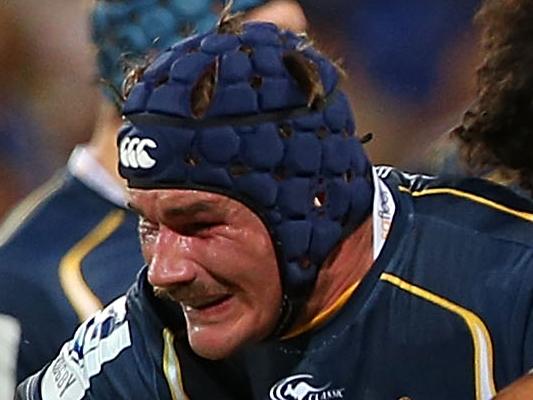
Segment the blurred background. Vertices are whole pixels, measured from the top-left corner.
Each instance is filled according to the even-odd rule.
[[[434,164],[446,147],[445,134],[460,120],[462,113],[474,96],[475,66],[479,62],[477,34],[471,22],[479,0],[301,0],[309,21],[309,32],[321,49],[334,58],[340,59],[347,73],[345,88],[351,95],[360,136],[372,131],[374,139],[366,146],[374,163],[395,165],[405,169],[431,172]],[[0,219],[18,201],[43,182],[65,163],[73,147],[89,138],[94,126],[99,93],[95,76],[94,51],[90,44],[87,18],[91,0],[0,0],[0,174]]]

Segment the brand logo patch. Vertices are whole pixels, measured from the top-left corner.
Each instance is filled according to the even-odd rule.
[[[283,379],[277,382],[271,389],[269,395],[271,400],[319,400],[344,399],[344,388],[336,389],[330,389],[331,383],[328,383],[324,385],[317,385],[313,383],[314,377],[309,374],[298,374]]]
[[[146,149],[156,149],[158,146],[156,142],[149,138],[129,137],[125,137],[121,142],[119,147],[120,161],[124,167],[136,169],[148,169],[152,167],[156,164],[156,160],[152,158]]]

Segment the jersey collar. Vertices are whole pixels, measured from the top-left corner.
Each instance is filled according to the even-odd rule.
[[[68,161],[67,168],[69,172],[87,186],[104,198],[118,206],[124,208],[126,203],[125,193],[123,189],[98,161],[86,146],[82,145],[78,145],[73,151]]]

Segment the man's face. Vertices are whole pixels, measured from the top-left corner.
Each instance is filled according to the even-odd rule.
[[[140,214],[139,230],[143,254],[149,267],[148,278],[157,295],[168,297],[180,304],[185,314],[189,341],[193,350],[201,356],[211,359],[220,359],[228,356],[243,345],[259,341],[272,332],[278,320],[281,307],[281,287],[275,254],[268,232],[258,217],[244,205],[225,196],[200,191],[171,189],[159,190],[130,189],[130,206]]]

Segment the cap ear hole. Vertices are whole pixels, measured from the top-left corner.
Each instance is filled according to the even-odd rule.
[[[236,162],[230,166],[229,171],[232,176],[237,177],[242,176],[250,172],[250,168],[241,162]]]
[[[311,265],[312,264],[310,259],[309,256],[305,255],[301,257],[300,257],[298,261],[298,264],[304,269],[308,269]]]
[[[191,112],[194,118],[200,118],[204,117],[212,101],[218,80],[218,59],[209,65],[204,71],[194,86],[191,93]]]
[[[323,209],[325,205],[326,199],[326,193],[325,191],[321,191],[317,193],[316,193],[314,198],[313,200],[313,204],[316,209]]]
[[[275,168],[274,173],[274,179],[277,181],[284,181],[282,180],[286,179],[286,170],[283,166],[279,166]]]
[[[347,170],[343,175],[343,178],[346,183],[350,183],[353,179],[353,172],[351,170]]]
[[[250,57],[251,57],[253,53],[253,49],[251,46],[244,44],[239,47],[239,51],[243,52],[244,53]]]
[[[156,88],[161,86],[168,82],[169,80],[169,75],[167,74],[165,74],[160,77],[159,77],[155,83],[155,86]]]
[[[263,83],[263,79],[262,77],[258,75],[254,75],[250,80],[250,84],[253,89],[257,90],[261,88]]]
[[[193,154],[188,154],[185,159],[185,163],[191,166],[196,166],[200,163],[200,159],[196,156]]]
[[[293,129],[292,128],[289,124],[283,123],[284,124],[280,124],[278,128],[280,137],[285,138],[285,139],[291,137],[293,133]]]
[[[328,130],[325,126],[321,126],[316,132],[317,137],[320,139],[325,139],[328,135]]]
[[[349,138],[351,136],[350,132],[348,128],[343,128],[342,131],[342,136],[345,138]]]

